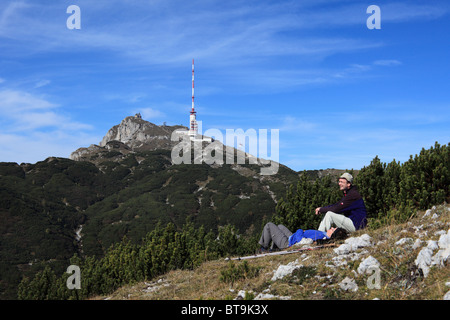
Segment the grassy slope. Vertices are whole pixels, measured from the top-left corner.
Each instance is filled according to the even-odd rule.
[[[249,267],[261,268],[257,276],[247,279],[242,279],[232,283],[220,281],[222,271],[229,269],[230,262],[219,260],[207,262],[194,270],[174,270],[152,281],[138,283],[121,288],[107,297],[98,296],[92,299],[158,300],[172,300],[181,299],[186,300],[209,299],[223,300],[236,298],[240,290],[246,291],[249,298],[255,297],[260,293],[272,294],[275,299],[285,297],[292,299],[387,299],[393,300],[412,299],[441,299],[450,288],[446,284],[450,277],[449,264],[441,268],[433,267],[426,278],[420,275],[414,262],[421,248],[427,245],[426,240],[439,240],[439,234],[434,233],[443,230],[447,232],[450,227],[450,205],[442,205],[432,209],[432,213],[424,218],[425,212],[419,212],[406,223],[394,224],[374,230],[359,231],[352,236],[359,236],[365,233],[370,234],[374,246],[357,249],[358,259],[352,260],[350,256],[342,260],[347,263],[337,268],[330,263],[337,254],[330,248],[282,256],[274,256],[248,260]],[[370,274],[359,275],[356,271],[361,261],[371,255],[381,263],[381,289],[369,289],[367,285]],[[280,280],[271,281],[274,271],[281,265],[285,265],[297,259],[304,267]],[[358,286],[358,291],[346,291],[340,288],[339,283],[346,277],[353,278]],[[412,249],[412,245],[395,245],[398,240],[409,237],[415,240],[420,238],[423,242],[419,248]],[[235,267],[245,262],[234,261]],[[432,217],[435,212],[439,217]]]

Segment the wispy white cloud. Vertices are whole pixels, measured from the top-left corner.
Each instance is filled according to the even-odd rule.
[[[25,92],[9,89],[0,91],[0,112],[3,124],[2,129],[11,132],[16,132],[46,128],[57,128],[69,130],[88,130],[93,128],[89,125],[79,123],[70,119],[71,118],[57,112],[60,106],[45,99]]]
[[[402,62],[398,60],[393,59],[390,59],[386,60],[377,60],[373,62],[374,65],[381,66],[398,66],[402,64]]]
[[[100,138],[92,134],[93,126],[72,120],[70,116],[65,114],[59,105],[49,101],[43,97],[38,96],[22,91],[7,89],[0,90],[0,144],[2,148],[0,152],[0,161],[25,162],[34,162],[45,159],[49,156],[58,156],[69,157],[70,153],[85,143],[86,139],[90,141],[96,141]]]
[[[102,49],[126,55],[150,64],[184,62],[194,56],[203,59],[211,59],[218,63],[235,63],[251,58],[273,56],[298,55],[304,56],[321,54],[325,56],[337,52],[367,48],[368,42],[357,39],[333,39],[325,37],[304,37],[299,41],[293,41],[287,33],[298,31],[317,25],[314,21],[328,20],[328,25],[334,25],[340,21],[348,23],[350,14],[340,12],[341,19],[324,18],[322,10],[302,12],[297,7],[293,14],[288,10],[292,3],[255,2],[251,6],[241,3],[222,6],[202,3],[162,2],[145,6],[136,2],[124,3],[117,1],[81,1],[79,5],[82,11],[83,23],[82,29],[78,31],[68,31],[64,23],[64,12],[58,12],[59,7],[21,2],[4,6],[0,18],[0,36],[18,41],[22,46],[32,44],[27,51],[22,51],[21,54],[31,54],[44,51],[77,51]],[[42,19],[43,14],[50,19]],[[130,14],[124,15],[124,10]],[[331,11],[332,16],[337,14]]]
[[[57,107],[57,105],[46,100],[32,95],[28,93],[9,89],[5,89],[0,92],[0,111],[2,111],[3,115],[8,115],[19,114],[23,112],[35,110],[42,110],[53,109]]]
[[[22,1],[6,2],[5,0],[0,6],[0,32],[1,32],[8,27],[7,26],[14,22],[15,18],[20,11],[25,8],[30,7],[30,5]]]
[[[365,11],[370,4],[356,0],[351,1],[337,1],[324,8],[324,1],[310,3],[310,5],[299,13],[300,20],[304,22],[303,28],[325,29],[358,25],[365,26],[366,20],[369,16]],[[443,1],[438,3],[426,1],[393,1],[388,3],[375,3],[380,7],[382,20],[382,23],[401,23],[427,19],[430,20],[442,17],[450,12],[450,6]],[[299,6],[302,6],[300,1]]]
[[[422,1],[414,2],[408,1],[402,2],[396,1],[380,5],[382,17],[382,21],[385,22],[399,23],[408,22],[419,20],[431,20],[436,19],[448,14],[450,11],[450,7],[447,1],[434,2],[428,1]]]
[[[39,80],[35,85],[34,87],[35,89],[43,87],[48,85],[52,82],[50,80],[42,79],[44,80]]]
[[[2,147],[0,151],[0,162],[33,163],[40,161],[52,156],[69,158],[70,154],[81,146],[85,146],[87,141],[100,141],[102,137],[86,133],[81,131],[76,133],[62,130],[55,130],[57,131],[43,132],[35,131],[28,134],[12,133],[6,133],[0,132],[0,144]]]
[[[165,113],[153,108],[148,107],[146,108],[139,109],[143,119],[153,122],[156,120],[163,119],[161,118],[167,117]]]
[[[187,3],[179,1],[157,1],[153,3],[134,1],[86,1],[82,0],[77,3],[82,11],[82,30],[68,31],[65,25],[66,14],[60,7],[22,1],[4,4],[0,9],[0,37],[17,40],[23,44],[31,43],[29,53],[48,51],[108,50],[137,59],[141,63],[155,64],[184,62],[194,56],[204,60],[209,59],[219,63],[236,63],[252,58],[293,55],[304,56],[329,55],[338,52],[366,49],[375,42],[356,38],[332,38],[317,34],[309,35],[311,29],[334,28],[348,25],[363,24],[367,18],[366,9],[361,3],[354,1],[335,2],[331,5],[323,7],[324,2],[284,2],[276,3],[265,1],[218,4],[202,1],[196,1]],[[449,12],[448,6],[432,6],[425,2],[421,4],[392,2],[382,5],[383,22],[403,22],[421,18],[436,19]],[[295,38],[288,35],[297,32]]]
[[[120,60],[128,64],[138,63],[141,67],[163,64],[178,65],[195,57],[220,75],[222,82],[239,84],[243,90],[260,90],[276,92],[307,85],[325,84],[359,76],[371,66],[358,64],[333,70],[321,66],[320,61],[337,54],[358,52],[383,47],[384,42],[344,35],[332,36],[310,31],[323,28],[339,28],[347,25],[364,24],[367,16],[360,3],[353,1],[335,1],[324,7],[325,1],[279,2],[261,1],[220,4],[200,1],[186,3],[177,1],[159,1],[153,2],[129,1],[125,4],[120,1],[89,1],[81,0],[78,4],[82,11],[82,30],[68,31],[64,24],[65,11],[59,12],[59,8],[35,3],[24,3],[4,5],[0,25],[0,36],[17,41],[17,51],[22,55],[38,53],[77,52],[97,51],[127,58]],[[403,6],[395,3],[383,7],[383,20],[385,11],[389,21],[417,18],[421,13],[414,14],[417,5]],[[281,59],[285,57],[296,58],[296,62],[288,69],[275,65],[265,65],[271,59]],[[430,17],[436,17],[447,10],[436,10],[422,4],[423,13]],[[395,60],[379,60],[374,65],[383,66],[394,65]],[[35,12],[42,12],[51,19],[44,19]],[[36,86],[47,85],[45,79]]]
[[[133,104],[141,102],[143,99],[147,97],[147,93],[136,92],[132,92],[134,93],[124,93],[126,94],[118,93],[108,93],[104,95],[104,99],[108,100],[109,101],[120,101],[129,104]]]
[[[345,81],[364,78],[373,76],[372,71],[377,70],[383,70],[380,68],[398,66],[402,64],[399,60],[391,60],[379,60],[372,62],[367,62],[366,64],[354,63],[344,66],[332,67],[305,67],[288,69],[280,68],[273,68],[269,67],[263,70],[256,68],[247,67],[245,70],[234,70],[233,73],[226,74],[227,77],[236,79],[234,84],[241,84],[252,83],[252,88],[246,88],[246,90],[250,90],[254,93],[274,93],[286,91],[291,91],[296,88],[332,84],[340,84]],[[379,45],[374,44],[369,44],[367,48],[371,46],[373,48]]]
[[[291,116],[285,116],[282,121],[281,125],[279,129],[282,132],[292,132],[297,133],[312,132],[318,128],[318,123],[313,122],[301,119]]]

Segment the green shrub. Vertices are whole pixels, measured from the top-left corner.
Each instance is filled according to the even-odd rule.
[[[223,282],[230,283],[233,285],[235,281],[246,279],[250,279],[258,276],[259,272],[261,268],[253,266],[251,266],[245,261],[237,266],[231,260],[226,269],[221,271],[220,281]]]

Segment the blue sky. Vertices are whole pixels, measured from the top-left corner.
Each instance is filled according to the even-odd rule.
[[[67,157],[77,148],[99,143],[108,130],[127,116],[140,112],[145,120],[158,124],[188,124],[191,101],[191,60],[195,58],[195,105],[204,130],[210,129],[279,129],[279,161],[295,170],[337,168],[360,169],[377,156],[384,162],[403,161],[438,141],[441,145],[449,143],[450,97],[450,1],[409,1],[381,0],[367,1],[339,0],[256,1],[88,0],[2,0],[0,6],[0,161],[35,163],[51,156]],[[66,25],[69,5],[78,5],[81,10],[81,30],[69,30]],[[373,4],[381,9],[381,29],[368,30],[366,9]]]

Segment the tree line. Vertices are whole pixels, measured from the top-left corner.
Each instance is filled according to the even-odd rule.
[[[235,227],[230,225],[221,228],[217,236],[212,232],[205,232],[203,227],[195,228],[192,222],[187,221],[181,230],[176,230],[174,223],[169,223],[165,226],[158,224],[155,229],[147,234],[138,245],[125,237],[118,243],[111,245],[104,255],[100,258],[89,256],[82,258],[75,254],[70,260],[70,265],[78,266],[81,272],[80,277],[81,282],[80,289],[68,289],[67,280],[71,275],[65,272],[60,276],[48,265],[31,279],[25,277],[18,287],[18,298],[25,300],[54,300],[85,299],[92,296],[109,294],[123,285],[152,279],[171,270],[180,269],[193,269],[206,261],[229,255],[240,254],[254,250],[256,240],[239,236]]]
[[[258,248],[257,241],[260,233],[250,236],[239,235],[236,228],[230,224],[221,228],[217,234],[205,231],[203,227],[195,228],[192,222],[187,221],[180,231],[171,223],[164,226],[160,224],[137,244],[125,238],[120,242],[111,246],[102,257],[89,256],[83,257],[76,255],[70,260],[70,264],[79,266],[81,271],[81,289],[68,290],[66,283],[69,274],[58,275],[48,265],[31,279],[25,277],[19,285],[18,299],[85,299],[91,296],[109,294],[123,285],[152,279],[173,269],[193,269],[205,261],[212,260],[231,255],[241,255],[253,252]],[[420,153],[402,164],[394,160],[389,163],[382,163],[377,155],[369,164],[356,173],[351,170],[355,177],[355,184],[364,198],[368,213],[369,228],[376,228],[384,224],[405,221],[413,216],[418,209],[424,209],[450,200],[449,188],[450,176],[450,144],[441,146],[437,143],[429,149],[422,149]],[[322,217],[314,215],[314,208],[338,201],[342,195],[337,187],[336,178],[328,176],[311,181],[305,172],[300,176],[296,186],[291,185],[283,198],[278,201],[272,221],[283,224],[291,230],[304,229],[316,229]]]

